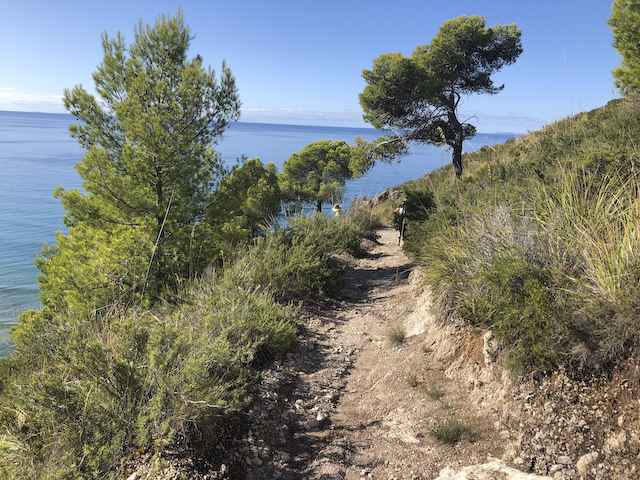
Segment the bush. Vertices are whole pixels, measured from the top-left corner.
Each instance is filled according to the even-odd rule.
[[[53,272],[47,278],[47,290],[56,293],[55,301],[43,310],[24,312],[13,332],[17,347],[12,356],[0,362],[0,427],[0,474],[12,478],[121,478],[125,460],[138,448],[160,449],[172,441],[188,442],[222,419],[250,405],[252,388],[266,362],[283,355],[292,348],[295,340],[297,307],[275,300],[274,293],[304,297],[339,293],[342,266],[336,257],[343,253],[359,255],[361,236],[371,225],[363,216],[359,225],[321,215],[292,219],[286,228],[278,229],[256,240],[254,245],[228,263],[225,269],[192,282],[175,304],[159,304],[148,311],[130,307],[132,295],[121,283],[102,282],[113,287],[92,295],[89,287],[78,293],[92,300],[85,308],[79,298],[69,301]],[[65,282],[72,283],[74,262],[59,264]],[[110,268],[100,263],[94,251],[87,271],[95,265],[108,280]],[[101,308],[103,298],[108,308]]]
[[[496,339],[503,344],[507,354],[508,365],[514,372],[533,366],[546,370],[558,364],[559,353],[556,346],[562,343],[558,338],[566,334],[566,319],[562,311],[557,310],[550,277],[543,269],[530,262],[520,250],[509,251],[483,266],[478,279],[481,283],[480,291],[465,297],[459,310],[460,317],[470,325],[480,325],[493,329]]]
[[[44,313],[32,312],[22,316],[17,350],[0,365],[11,377],[2,384],[2,404],[6,415],[0,417],[5,434],[0,447],[0,468],[19,478],[67,477],[80,478],[118,478],[122,458],[137,447],[170,442],[178,436],[185,441],[200,426],[243,408],[250,400],[250,389],[265,361],[282,355],[292,347],[295,337],[295,307],[277,304],[268,292],[240,288],[222,275],[217,278],[205,278],[189,292],[189,301],[174,311],[157,311],[146,313],[124,312],[118,315],[82,320],[58,317],[52,322],[42,321]],[[20,469],[11,470],[17,453],[22,457]]]
[[[557,122],[522,138],[465,156],[468,167],[462,180],[452,185],[445,169],[433,172],[423,182],[431,187],[437,207],[423,224],[409,232],[405,245],[423,263],[427,281],[435,293],[436,309],[441,322],[461,318],[468,324],[493,329],[507,355],[507,363],[514,371],[547,370],[563,365],[573,372],[610,365],[625,356],[640,339],[640,286],[638,245],[640,228],[640,182],[637,175],[639,164],[634,139],[640,135],[640,118],[637,114],[639,98],[629,97],[596,110]]]
[[[360,231],[355,226],[336,217],[327,218],[319,213],[311,217],[299,216],[289,221],[287,227],[268,233],[264,238],[259,238],[234,267],[232,274],[238,284],[256,287],[268,288],[280,295],[290,295],[298,297],[317,297],[337,295],[341,291],[343,266],[336,258],[337,254],[346,253],[359,256],[362,252]]]

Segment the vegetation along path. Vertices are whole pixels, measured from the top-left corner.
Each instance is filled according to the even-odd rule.
[[[428,309],[417,300],[411,281],[412,266],[402,250],[392,229],[381,229],[379,240],[364,258],[353,260],[346,272],[342,299],[328,306],[324,304],[305,310],[304,330],[298,350],[275,368],[263,381],[262,400],[252,412],[256,419],[249,434],[241,440],[237,450],[242,453],[243,478],[331,479],[335,478],[434,479],[443,467],[481,463],[501,455],[503,447],[490,415],[480,415],[465,398],[468,388],[446,379],[443,366],[431,361],[431,345],[425,344],[423,332]]]

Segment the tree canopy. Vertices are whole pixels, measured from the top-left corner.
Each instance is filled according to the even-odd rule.
[[[206,214],[206,222],[213,230],[211,236],[220,238],[232,247],[239,242],[245,241],[262,233],[265,225],[269,224],[279,213],[281,206],[281,193],[278,183],[277,168],[274,163],[269,163],[265,166],[258,158],[250,159],[243,157],[238,165],[234,166],[229,175],[222,179],[219,186],[211,195],[210,205]]]
[[[621,64],[612,71],[615,81],[615,86],[623,93],[630,93],[640,90],[640,5],[637,0],[615,0],[612,5],[612,13],[608,21],[613,33],[614,41],[613,45],[622,58]]]
[[[298,201],[314,205],[317,211],[321,211],[323,203],[342,201],[347,180],[358,177],[365,173],[370,165],[360,149],[350,146],[343,141],[322,140],[309,144],[299,152],[292,154],[290,158],[283,163],[283,171],[279,177],[280,187],[285,198],[290,201]]]
[[[46,287],[51,276],[65,263],[82,265],[79,242],[91,239],[97,243],[88,249],[96,251],[104,247],[104,237],[115,245],[126,239],[127,245],[145,245],[138,252],[145,257],[146,271],[125,267],[115,269],[120,280],[126,277],[129,283],[143,289],[145,280],[153,288],[159,288],[186,273],[187,254],[195,226],[203,219],[211,191],[224,170],[221,160],[213,148],[230,122],[239,119],[240,102],[234,77],[224,61],[219,79],[211,67],[204,67],[201,56],[187,57],[192,36],[181,12],[174,17],[160,16],[153,25],[140,23],[135,30],[134,42],[127,48],[124,38],[119,32],[113,39],[105,32],[102,37],[103,59],[93,76],[98,99],[80,85],[64,91],[64,105],[80,123],[70,126],[71,134],[87,151],[76,168],[83,181],[83,190],[58,188],[56,192],[66,210],[65,223],[71,228],[69,239],[58,238],[57,247],[46,249],[40,262],[42,286]]]
[[[475,135],[475,128],[458,117],[458,108],[464,96],[475,94],[496,94],[505,87],[493,84],[491,75],[506,66],[514,63],[522,52],[520,31],[515,24],[487,28],[484,17],[476,16],[462,16],[445,22],[430,44],[418,46],[410,58],[398,53],[385,53],[375,59],[371,70],[363,70],[363,77],[368,85],[358,97],[364,112],[363,118],[375,128],[395,132],[366,145],[369,155],[374,158],[388,160],[407,152],[409,142],[450,146],[453,150],[452,161],[456,178],[460,178],[462,171],[462,141]]]

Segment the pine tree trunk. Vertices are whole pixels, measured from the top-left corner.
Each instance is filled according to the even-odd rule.
[[[453,147],[452,159],[452,163],[454,174],[454,181],[458,181],[461,177],[462,173],[462,152],[464,135],[464,131],[462,123],[458,119],[455,112],[455,105],[452,95],[450,102],[447,106],[449,124],[453,127],[454,135],[453,142],[448,143]]]
[[[460,179],[462,174],[462,147],[463,147],[461,135],[459,140],[457,137],[453,146],[452,161],[453,168],[454,174],[454,180],[456,181]],[[456,132],[456,138],[458,135]]]

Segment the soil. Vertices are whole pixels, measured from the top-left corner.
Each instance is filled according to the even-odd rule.
[[[453,382],[445,376],[442,365],[433,359],[432,346],[426,343],[421,326],[409,321],[417,307],[417,299],[410,279],[413,267],[397,242],[395,230],[380,230],[380,240],[363,259],[357,259],[345,275],[343,298],[322,315],[312,316],[306,322],[309,341],[313,344],[313,353],[307,356],[306,366],[300,373],[295,392],[309,407],[301,416],[312,423],[316,408],[322,411],[322,399],[331,398],[334,405],[328,405],[328,421],[325,428],[298,428],[291,444],[294,460],[286,469],[292,478],[322,479],[335,478],[358,479],[365,477],[391,479],[433,479],[444,466],[480,463],[502,455],[504,447],[498,432],[493,426],[497,419],[489,412],[481,412],[468,401],[469,386]],[[459,442],[447,444],[434,438],[430,431],[454,419],[467,427]]]

